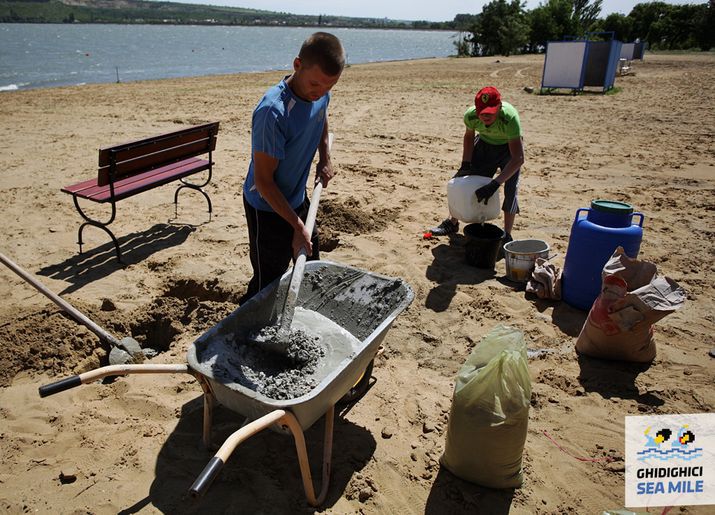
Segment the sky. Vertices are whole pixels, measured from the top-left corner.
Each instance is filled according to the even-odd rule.
[[[252,8],[296,14],[318,15],[322,14],[374,18],[387,18],[403,20],[452,21],[456,14],[478,14],[489,0],[404,0],[400,1],[380,0],[172,0],[184,3],[205,4]],[[604,0],[602,4],[601,17],[616,12],[627,15],[636,4],[646,2],[635,0]],[[669,4],[705,4],[707,0],[664,0]],[[533,9],[546,0],[526,0],[526,9]]]

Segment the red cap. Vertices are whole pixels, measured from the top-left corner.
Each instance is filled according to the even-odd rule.
[[[483,88],[476,94],[475,99],[476,112],[478,115],[482,113],[489,114],[494,114],[498,112],[501,106],[501,96],[499,91],[495,87],[489,86]]]

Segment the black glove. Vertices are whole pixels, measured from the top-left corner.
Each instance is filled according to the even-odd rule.
[[[500,184],[495,180],[491,180],[487,185],[483,186],[475,191],[475,193],[478,202],[484,201],[485,204],[487,204],[489,199],[499,188]]]
[[[471,162],[469,161],[462,161],[462,162],[458,171],[459,172],[464,172],[471,171]]]

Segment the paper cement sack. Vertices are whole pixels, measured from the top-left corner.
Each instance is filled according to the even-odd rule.
[[[523,481],[522,468],[522,455],[527,433],[531,391],[531,382],[527,366],[526,346],[523,334],[517,329],[500,325],[487,334],[471,353],[457,375],[449,421],[444,453],[439,462],[451,472],[464,480],[491,488],[507,488],[520,487]]]
[[[603,269],[601,292],[592,307],[576,343],[576,350],[585,355],[599,358],[646,363],[655,359],[656,349],[653,337],[653,324],[683,306],[687,293],[669,277],[658,276],[655,264],[630,258],[625,254],[622,247],[618,247]]]

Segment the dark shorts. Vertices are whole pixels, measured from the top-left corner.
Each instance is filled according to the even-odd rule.
[[[250,205],[244,197],[243,202],[246,216],[249,239],[249,249],[250,259],[253,270],[253,276],[249,283],[247,291],[238,303],[243,304],[260,290],[285,273],[289,266],[293,257],[292,242],[294,228],[277,213],[259,210]],[[314,228],[311,240],[313,247],[313,254],[306,259],[311,260],[319,260],[319,238],[316,224]],[[295,210],[299,217],[305,222],[310,205],[307,196],[302,205]]]
[[[498,145],[493,145],[480,140],[477,136],[472,154],[471,169],[457,172],[454,177],[473,175],[477,175],[485,177],[493,177],[496,173],[498,169],[502,171],[511,158],[508,144]],[[518,214],[519,210],[517,192],[520,173],[520,168],[504,185],[504,200],[502,204],[502,210],[509,213]]]

